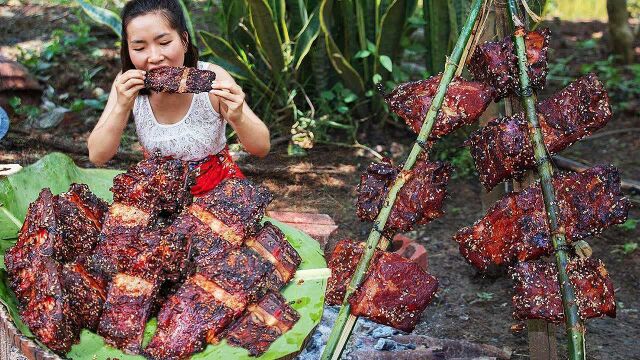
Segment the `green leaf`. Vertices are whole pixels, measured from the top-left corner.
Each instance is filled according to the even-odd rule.
[[[392,63],[391,59],[387,56],[385,55],[381,55],[379,59],[380,62],[383,67],[390,72],[392,72]]]
[[[36,163],[25,168],[16,174],[0,179],[0,201],[4,206],[5,211],[0,211],[0,235],[16,237],[18,229],[17,223],[24,218],[29,204],[36,199],[42,188],[49,187],[54,194],[66,191],[71,183],[85,183],[98,196],[108,201],[113,200],[109,189],[112,185],[113,179],[120,171],[100,169],[85,169],[77,167],[68,156],[58,153],[52,153],[44,157]],[[259,359],[274,359],[288,356],[300,350],[306,338],[320,321],[323,309],[326,278],[310,279],[289,283],[281,293],[302,316],[293,328],[275,341],[268,350]],[[327,266],[319,243],[301,231],[266,217],[263,221],[270,221],[284,232],[287,239],[303,259],[298,270],[323,269]],[[145,359],[140,356],[129,355],[104,344],[103,338],[85,329],[81,332],[80,342],[73,346],[67,357],[71,359],[103,360],[110,359]],[[224,341],[215,345],[208,345],[203,352],[194,355],[191,359],[257,359],[249,356],[246,350],[229,345]],[[17,303],[6,282],[6,273],[3,269],[0,274],[0,299],[9,309],[11,317],[23,334],[32,336],[18,316]],[[148,342],[156,327],[156,320],[152,318],[147,324],[143,343]],[[8,246],[0,241],[2,255]]]
[[[309,52],[313,44],[317,38],[320,32],[320,28],[319,13],[318,15],[319,8],[317,8],[311,15],[309,19],[297,37],[294,50],[294,66],[295,70],[298,70],[304,58]]]
[[[75,0],[81,6],[84,11],[91,19],[100,24],[108,27],[121,39],[122,36],[121,31],[122,27],[122,23],[120,17],[115,13],[105,8],[95,6],[83,0]]]
[[[259,46],[259,50],[263,53],[274,75],[279,77],[285,66],[283,50],[283,42],[279,34],[277,24],[277,18],[270,7],[266,0],[248,0],[251,23],[255,31],[255,35]]]
[[[194,47],[197,43],[196,33],[195,33],[191,17],[187,7],[184,2],[183,0],[179,0],[179,3],[183,13],[185,20],[188,32],[191,39],[194,43]]]
[[[342,78],[345,85],[358,94],[363,94],[365,90],[364,87],[364,81],[358,72],[354,69],[343,55],[330,33],[330,29],[328,25],[332,15],[332,9],[334,0],[322,0],[320,11],[320,25],[325,37],[326,50],[330,61],[336,71]]]
[[[374,84],[377,84],[381,82],[382,78],[382,76],[381,75],[376,73],[376,74],[373,75],[372,80]]]
[[[10,289],[8,283],[8,277],[6,272],[4,269],[0,271],[0,302],[6,307],[18,330],[24,335],[30,338],[33,338],[33,335],[29,329],[22,321],[19,315],[18,304],[16,299],[13,293]],[[4,258],[3,261],[4,264]]]
[[[366,58],[367,57],[371,55],[371,52],[367,50],[360,50],[354,55],[354,59]]]
[[[390,73],[392,70],[390,65],[392,60],[398,56],[403,32],[401,29],[405,28],[407,20],[410,14],[407,14],[407,1],[403,0],[394,0],[389,6],[381,18],[380,30],[377,35],[376,40],[377,51],[380,56],[380,62]],[[383,60],[383,56],[387,57],[389,66],[387,67],[385,64],[387,60]],[[374,73],[379,72],[378,67],[374,65]]]

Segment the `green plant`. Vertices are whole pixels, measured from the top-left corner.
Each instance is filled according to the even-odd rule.
[[[40,116],[41,112],[40,108],[36,106],[27,104],[23,105],[22,101],[19,97],[15,96],[9,99],[9,105],[16,114],[22,116],[26,117],[28,120],[32,120]]]
[[[494,296],[494,294],[489,292],[480,292],[476,293],[476,298],[473,300],[469,302],[469,305],[479,302],[487,302],[493,300]]]
[[[620,245],[616,246],[616,249],[615,249],[610,252],[615,253],[621,253],[624,255],[628,255],[636,251],[639,247],[637,242],[627,242],[627,243]]]
[[[632,231],[636,229],[638,224],[640,221],[640,219],[636,219],[628,218],[623,224],[619,224],[618,227],[619,227],[626,231]]]

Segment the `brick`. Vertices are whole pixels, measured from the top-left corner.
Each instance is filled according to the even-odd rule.
[[[402,234],[398,234],[393,237],[392,243],[392,248],[394,252],[402,256],[415,262],[420,266],[426,271],[428,270],[428,255],[425,247],[414,240]]]
[[[309,213],[298,212],[276,211],[267,211],[267,215],[277,220],[293,224],[294,223],[316,224],[323,225],[335,225],[335,223],[331,217],[327,214]]]

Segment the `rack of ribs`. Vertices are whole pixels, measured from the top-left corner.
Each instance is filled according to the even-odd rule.
[[[388,193],[398,175],[405,176],[407,181],[399,191],[385,227],[382,231],[384,235],[390,238],[397,232],[411,231],[416,224],[420,225],[425,224],[443,214],[442,207],[446,194],[446,187],[452,169],[449,164],[441,162],[430,162],[421,157],[417,161],[413,169],[403,174],[400,167],[395,167],[387,159],[380,163],[374,163],[370,165],[362,176],[357,190],[358,194],[357,205],[357,216],[363,221],[375,221],[382,207]]]
[[[608,96],[603,85],[593,73],[578,79],[550,98],[536,104],[536,108],[546,147],[550,154],[555,154],[606,125],[612,115]],[[491,189],[500,182],[512,178],[521,179],[526,171],[535,167],[533,148],[529,138],[529,127],[522,112],[513,116],[495,119],[489,122],[485,127],[474,132],[465,143],[469,147],[482,183],[487,189]]]
[[[188,211],[203,223],[209,226],[213,232],[234,246],[240,246],[246,238],[253,235],[258,231],[260,226],[259,222],[264,215],[266,207],[271,201],[273,196],[263,187],[256,185],[245,179],[232,178],[225,180],[207,194],[195,198]]]
[[[5,253],[5,263],[9,277],[9,285],[16,295],[22,319],[39,340],[57,353],[66,353],[73,343],[77,341],[82,323],[75,313],[73,303],[67,296],[65,289],[66,276],[63,267],[63,262],[86,254],[95,245],[106,209],[106,204],[93,195],[85,185],[73,184],[68,192],[54,196],[49,189],[43,189],[36,200],[29,206],[25,220],[19,232],[16,244]]]
[[[470,227],[463,228],[454,235],[454,240],[459,243],[460,251],[467,261],[480,270],[485,270],[491,264],[498,265],[536,259],[543,255],[552,253],[553,249],[550,237],[540,183],[536,183],[520,192],[512,193],[499,201],[490,208],[485,216]],[[598,233],[608,226],[626,221],[630,203],[623,195],[620,188],[620,174],[613,166],[597,166],[578,173],[569,173],[554,176],[553,183],[560,211],[558,222],[564,225],[567,240],[571,242]]]
[[[287,240],[284,233],[278,228],[270,222],[266,222],[257,235],[246,240],[245,244],[252,249],[263,258],[275,266],[275,270],[271,275],[267,287],[276,292],[291,280],[301,262],[300,256]]]
[[[515,294],[512,300],[514,311],[514,318],[521,320],[530,319],[543,319],[549,322],[559,323],[564,321],[564,316],[561,293],[558,283],[557,269],[554,263],[548,263],[540,261],[518,263],[513,269],[512,276],[515,286]],[[584,320],[591,318],[605,316],[616,317],[616,305],[614,295],[614,288],[602,261],[591,258],[585,259],[575,259],[568,261],[566,269],[571,283],[575,292],[576,303],[579,316]]]
[[[481,82],[467,81],[460,77],[455,77],[448,87],[441,110],[438,114],[430,135],[430,139],[440,138],[465,125],[471,124],[477,120],[494,98],[494,91],[492,87]],[[409,82],[400,85],[384,97],[391,111],[401,117],[414,132],[419,133],[427,112],[436,93],[442,76],[438,75],[424,80]]]
[[[215,72],[208,70],[200,70],[195,68],[185,67],[173,67],[165,66],[152,69],[147,72],[144,81],[145,88],[158,92],[181,93],[193,93],[208,92],[212,90],[212,84],[216,77]]]
[[[409,332],[413,330],[419,320],[420,315],[431,301],[437,290],[438,284],[437,279],[429,274],[417,264],[397,254],[376,250],[370,266],[364,281],[348,300],[352,308],[353,315],[366,317],[376,322]],[[336,246],[329,262],[331,273],[327,286],[326,301],[328,305],[338,305],[342,303],[349,282],[364,251],[365,244],[349,240],[342,240]]]
[[[243,312],[247,305],[254,302],[267,291],[268,277],[274,270],[274,266],[249,248],[242,247],[230,251],[222,256],[214,258],[199,265],[196,271],[175,294],[171,296],[163,306],[158,316],[158,330],[144,352],[155,359],[182,358],[203,348],[205,340],[211,343],[217,343],[221,333],[229,324]]]
[[[270,291],[256,304],[249,305],[245,314],[229,328],[226,338],[230,345],[244,348],[248,350],[251,356],[258,356],[264,353],[275,340],[294,326],[301,316],[289,305],[284,297],[276,292]]]
[[[491,85],[496,91],[496,101],[519,92],[519,83],[518,66],[513,39],[509,36],[499,41],[487,42],[477,47],[469,61],[468,68],[475,79]],[[525,33],[525,39],[528,73],[531,86],[537,89],[544,88],[548,69],[547,55],[550,35],[548,28]]]

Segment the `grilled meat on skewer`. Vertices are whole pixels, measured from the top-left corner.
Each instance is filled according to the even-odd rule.
[[[612,115],[607,93],[603,85],[593,73],[580,78],[550,98],[538,103],[536,108],[546,147],[550,154],[555,154],[606,125]],[[495,119],[489,122],[485,127],[474,132],[465,143],[469,147],[482,183],[488,189],[509,178],[521,179],[526,170],[536,167],[533,149],[530,139],[528,123],[522,112],[513,116]]]
[[[441,110],[437,116],[430,135],[430,139],[440,138],[463,126],[475,122],[486,109],[493,99],[494,91],[491,87],[480,82],[467,81],[460,77],[455,77],[448,87]],[[428,110],[435,95],[442,76],[438,75],[424,80],[415,81],[402,84],[397,87],[390,93],[384,96],[390,110],[405,120],[414,132],[419,133]]]
[[[515,266],[512,275],[515,285],[515,293],[513,297],[514,317],[519,320],[532,319],[542,319],[549,322],[559,323],[564,321],[564,316],[561,292],[558,284],[557,269],[555,263],[547,263],[538,261],[520,263]],[[586,259],[574,259],[568,262],[566,270],[574,290],[579,315],[583,320],[591,318],[605,316],[616,317],[616,305],[614,295],[614,288],[602,261],[591,258]]]
[[[208,92],[212,90],[212,83],[216,77],[215,72],[208,70],[200,70],[195,68],[183,67],[173,67],[165,66],[150,70],[146,74],[144,82],[146,88],[158,92],[181,93],[193,93]]]
[[[374,321],[405,331],[412,331],[419,320],[421,313],[431,301],[436,292],[438,283],[436,279],[425,271],[419,265],[396,254],[376,250],[372,259],[365,280],[348,301],[352,305],[352,315],[364,316]],[[349,240],[343,240],[338,243],[331,256],[329,263],[331,274],[327,284],[326,301],[328,305],[338,305],[342,303],[348,285],[359,261],[364,251],[365,244]]]
[[[476,80],[486,82],[496,90],[496,101],[508,96],[518,94],[519,84],[518,65],[514,42],[511,35],[501,40],[492,42],[487,42],[477,47],[470,60],[468,68]],[[525,40],[528,70],[527,72],[530,80],[530,85],[539,90],[544,87],[548,70],[547,56],[550,34],[548,28],[525,33]]]
[[[208,193],[200,197],[195,198],[189,210],[191,214],[210,227],[213,232],[223,238],[234,246],[240,246],[245,238],[255,234],[259,228],[259,222],[264,215],[266,207],[272,199],[272,195],[265,188],[255,185],[248,180],[244,179],[231,178],[223,181],[218,186]]]
[[[483,218],[470,227],[461,229],[453,238],[459,243],[461,253],[467,261],[479,269],[484,270],[491,264],[509,264],[515,261],[533,260],[553,251],[540,184],[536,183],[520,192],[510,194],[491,207]],[[553,182],[560,211],[558,222],[564,225],[567,241],[573,241],[601,232],[605,227],[625,222],[630,204],[620,190],[620,177],[618,171],[612,166],[597,166],[579,173],[571,173],[555,176]]]
[[[442,215],[442,206],[446,193],[446,185],[450,177],[451,166],[442,162],[429,162],[419,158],[413,169],[406,173],[406,182],[399,192],[384,229],[380,229],[389,239],[397,232],[404,232],[412,230],[416,224],[425,224]],[[364,221],[374,221],[383,205],[385,199],[396,177],[402,170],[386,161],[381,163],[374,163],[369,166],[366,173],[361,176],[361,181],[358,187],[357,212],[358,217]]]
[[[226,338],[229,344],[233,346],[243,347],[248,350],[251,356],[258,356],[264,353],[274,341],[284,333],[291,329],[299,319],[300,316],[293,308],[288,305],[286,300],[278,292],[268,292],[260,301],[259,303],[249,306],[245,315],[230,327]]]
[[[282,231],[270,222],[266,222],[264,226],[255,237],[248,239],[245,243],[246,245],[275,266],[275,270],[270,277],[269,286],[273,291],[277,291],[291,280],[301,262],[301,258],[294,248],[290,245]]]

